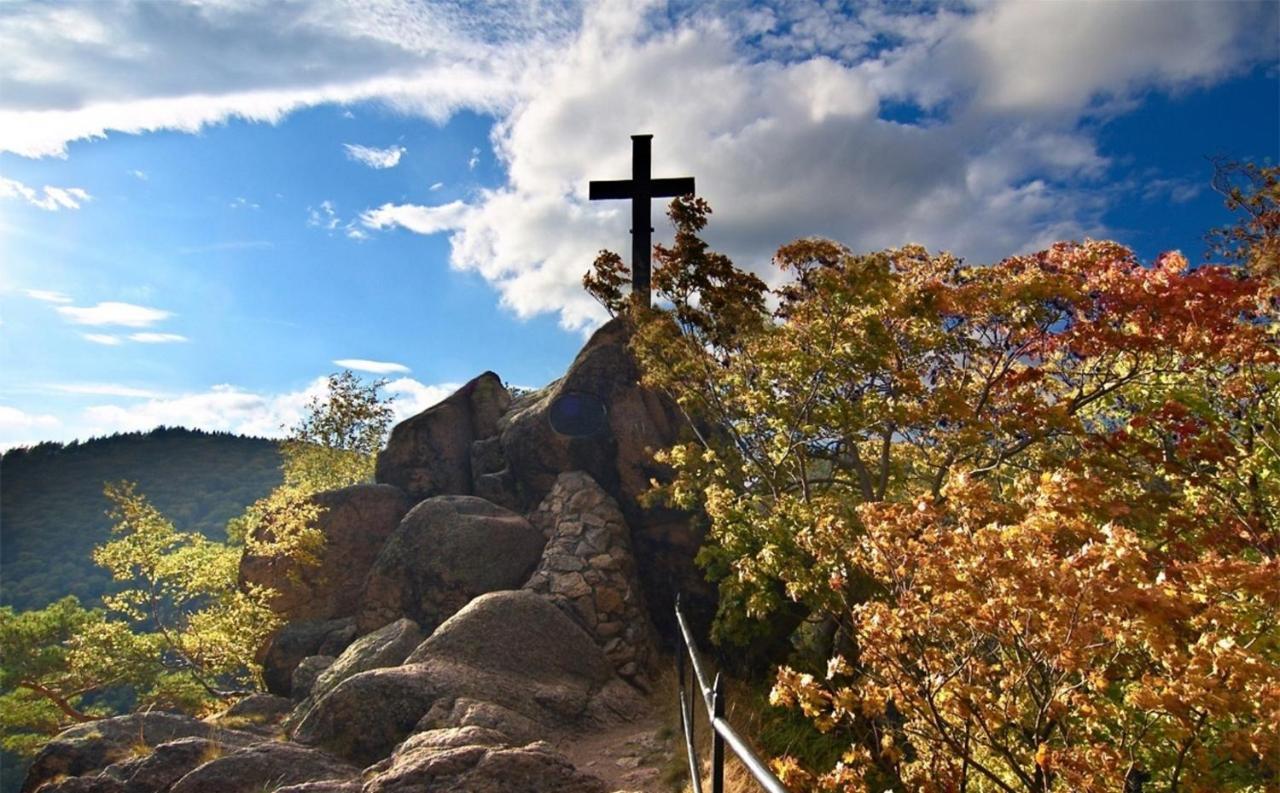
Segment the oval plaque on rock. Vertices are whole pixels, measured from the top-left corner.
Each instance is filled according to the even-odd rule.
[[[558,397],[552,402],[549,412],[549,420],[552,427],[557,433],[572,437],[588,437],[598,434],[607,427],[607,408],[603,400],[595,395],[578,392],[569,392]]]

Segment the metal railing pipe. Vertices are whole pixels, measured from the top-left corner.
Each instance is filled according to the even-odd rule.
[[[691,669],[690,683],[701,692],[711,728],[711,793],[724,793],[725,744],[730,748],[761,787],[769,793],[790,793],[725,718],[727,699],[722,675],[717,674],[713,685],[708,686],[698,653],[677,596],[675,610],[683,647],[677,652],[677,669],[679,684],[679,705],[692,786],[694,793],[702,793],[700,770],[694,741],[695,711],[692,698],[687,695],[685,683],[686,655]]]

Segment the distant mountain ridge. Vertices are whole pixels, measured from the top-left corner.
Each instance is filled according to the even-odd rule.
[[[87,604],[95,601],[110,588],[110,576],[92,562],[91,551],[109,537],[111,522],[107,514],[109,505],[102,492],[104,482],[123,480],[137,481],[140,491],[182,531],[196,530],[212,538],[223,538],[227,521],[281,482],[279,445],[273,440],[162,426],[149,432],[126,433],[66,444],[46,443],[7,451],[0,460],[0,603],[22,610],[40,607],[71,593]]]

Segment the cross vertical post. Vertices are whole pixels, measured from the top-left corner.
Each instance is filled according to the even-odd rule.
[[[589,185],[589,200],[631,199],[632,259],[631,263],[632,281],[632,299],[635,304],[645,307],[650,306],[651,276],[651,236],[653,229],[651,225],[650,202],[653,198],[672,197],[695,193],[695,185],[693,177],[653,179],[651,175],[651,134],[632,135],[632,178],[628,180],[591,181]]]

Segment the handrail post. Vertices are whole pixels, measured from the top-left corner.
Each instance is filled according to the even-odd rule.
[[[712,786],[712,793],[723,793],[724,787],[724,739],[718,730],[714,729],[716,721],[723,719],[725,712],[725,697],[723,677],[718,672],[713,685],[712,702]]]

